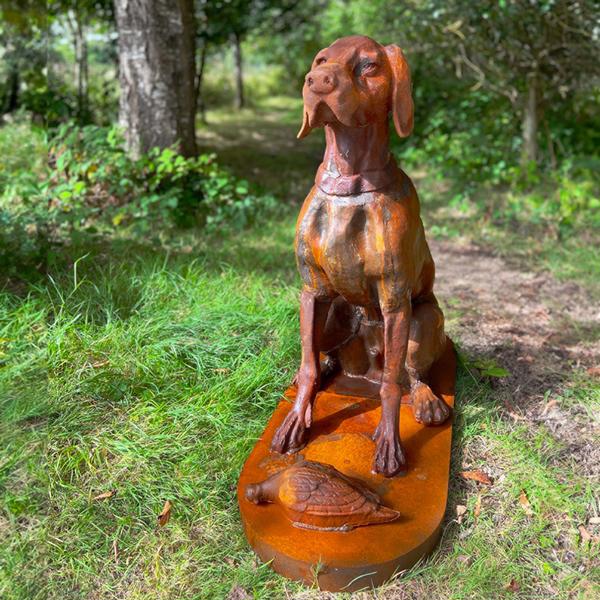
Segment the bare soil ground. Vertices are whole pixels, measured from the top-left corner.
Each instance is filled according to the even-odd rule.
[[[556,438],[567,444],[566,451],[584,473],[593,478],[600,477],[600,420],[577,405],[566,406],[555,399],[570,380],[574,371],[593,369],[600,364],[600,307],[591,301],[585,291],[574,283],[560,282],[548,274],[516,269],[484,249],[467,242],[430,240],[430,244],[437,267],[437,293],[442,302],[450,304],[450,313],[457,315],[449,320],[449,333],[455,333],[468,356],[488,356],[511,374],[496,383],[498,397],[510,417],[516,420],[543,422]]]

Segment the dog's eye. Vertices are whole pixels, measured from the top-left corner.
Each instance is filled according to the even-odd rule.
[[[362,66],[361,70],[361,74],[369,74],[374,72],[377,68],[377,63],[371,62],[367,62]]]
[[[317,59],[316,58],[315,64],[318,65],[324,64],[327,60],[325,57],[321,57]]]
[[[357,64],[354,70],[355,76],[359,77],[360,76],[366,76],[374,74],[378,68],[378,64],[374,62],[367,60],[363,60]]]

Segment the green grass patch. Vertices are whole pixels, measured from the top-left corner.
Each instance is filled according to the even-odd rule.
[[[234,492],[239,471],[298,362],[297,287],[292,252],[293,221],[245,233],[231,239],[198,239],[190,253],[148,247],[127,257],[124,239],[110,253],[89,247],[74,266],[52,273],[46,284],[35,283],[24,296],[5,293],[0,297],[2,350],[1,389],[0,537],[0,596],[13,599],[119,597],[130,598],[224,598],[235,583],[261,598],[276,598],[302,588],[259,566],[243,537]],[[511,579],[519,582],[522,598],[539,597],[539,589],[556,590],[556,597],[571,597],[570,590],[592,575],[578,570],[595,556],[578,542],[577,524],[583,522],[593,490],[573,465],[554,462],[556,448],[548,444],[542,427],[517,427],[501,415],[491,387],[461,368],[451,495],[443,544],[431,560],[404,576],[405,583],[427,581],[427,588],[446,598],[502,598]],[[478,490],[460,479],[461,464],[470,453],[488,457],[498,475],[492,489],[484,491],[479,519],[472,516]],[[173,503],[173,516],[167,527],[158,528],[156,518],[167,498]],[[527,491],[535,515],[526,515],[517,503],[521,488]],[[460,526],[453,519],[456,504],[466,504],[470,512]],[[116,489],[112,499],[92,500],[96,495]],[[559,558],[568,542],[568,561]]]

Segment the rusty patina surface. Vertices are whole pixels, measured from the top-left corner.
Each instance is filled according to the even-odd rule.
[[[248,485],[245,492],[246,499],[256,504],[267,503],[278,504],[288,514],[288,518],[295,527],[325,531],[349,531],[357,527],[386,523],[399,519],[400,513],[383,505],[378,494],[366,486],[363,481],[345,475],[330,464],[322,462],[305,460],[298,457],[297,461],[260,482]]]
[[[379,401],[357,386],[349,393],[338,393],[337,375],[318,393],[314,406],[314,421],[305,447],[297,455],[279,455],[269,450],[273,435],[290,410],[295,397],[295,388],[291,387],[281,401],[243,468],[238,485],[238,498],[241,516],[247,538],[259,557],[280,574],[331,591],[352,591],[382,584],[397,571],[409,568],[436,546],[446,508],[452,429],[449,421],[438,427],[425,427],[412,419],[409,395],[405,396],[401,409],[401,434],[409,466],[403,476],[388,478],[372,471],[372,455],[375,444],[370,437],[382,413]],[[245,497],[249,485],[262,481],[303,459],[330,464],[345,475],[360,481],[379,496],[383,505],[401,513],[393,522],[360,527],[347,531],[323,531],[297,528],[281,503],[255,504]],[[455,358],[450,342],[445,353],[434,366],[430,383],[434,391],[451,407],[454,403]]]
[[[302,207],[297,223],[296,258],[303,284],[300,314],[302,361],[297,376],[298,393],[295,405],[277,432],[271,448],[280,453],[294,453],[304,445],[312,419],[312,404],[321,382],[320,352],[325,354],[329,368],[378,382],[382,409],[381,419],[373,433],[376,440],[374,470],[390,477],[407,468],[398,430],[399,410],[402,394],[410,390],[414,418],[427,425],[439,425],[449,417],[449,408],[431,389],[426,381],[431,366],[444,349],[444,317],[433,292],[435,269],[424,232],[417,193],[407,174],[398,168],[389,150],[388,116],[391,111],[397,134],[404,138],[412,132],[413,118],[410,71],[401,49],[395,45],[383,46],[368,37],[354,36],[339,40],[317,54],[303,86],[304,115],[299,137],[303,137],[316,127],[325,127],[327,146],[313,186]]]

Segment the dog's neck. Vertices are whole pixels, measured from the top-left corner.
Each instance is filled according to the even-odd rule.
[[[323,161],[317,173],[316,184],[325,192],[334,195],[348,196],[376,190],[388,185],[393,178],[396,166],[389,152],[389,130],[387,119],[361,127],[348,127],[339,123],[325,125],[326,148]]]
[[[348,127],[339,123],[325,125],[326,148],[323,161],[326,168],[341,175],[356,175],[368,171],[382,169],[386,166],[389,159],[389,133],[387,119],[383,121],[379,121],[363,127]]]

